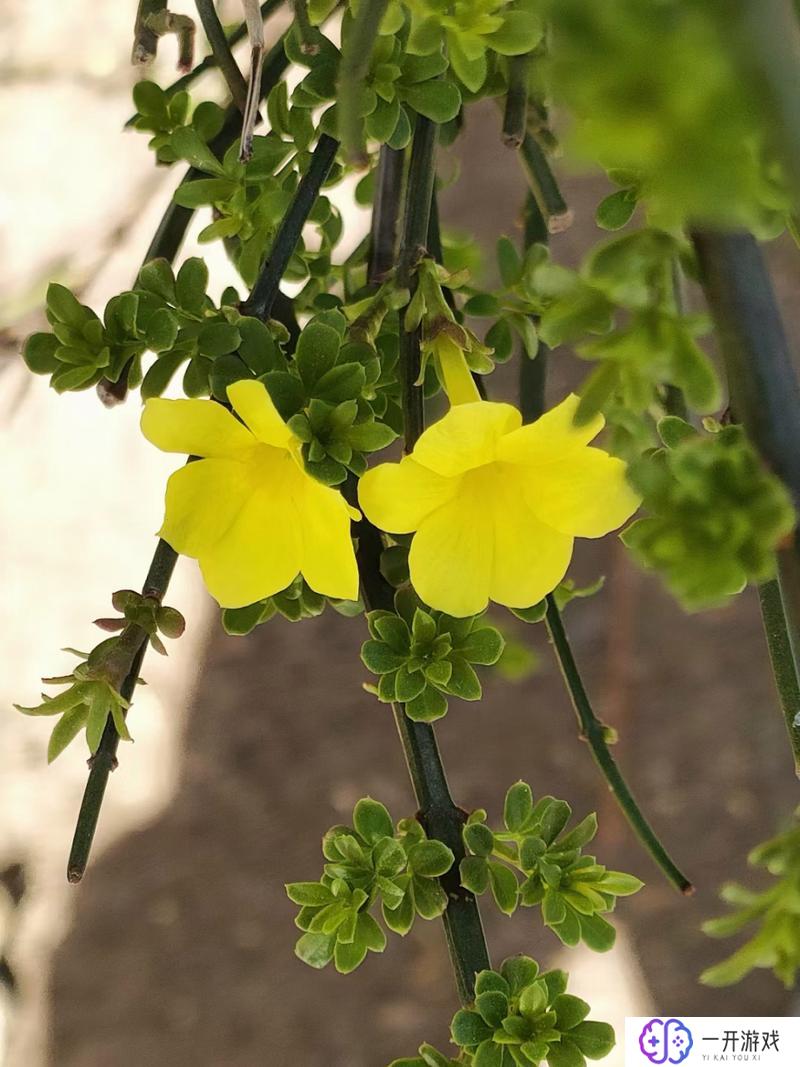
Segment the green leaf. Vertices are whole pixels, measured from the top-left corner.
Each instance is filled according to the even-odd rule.
[[[475,980],[475,992],[476,996],[482,993],[493,991],[498,991],[504,994],[507,999],[510,994],[510,988],[509,984],[504,977],[495,971],[487,969],[478,973]]]
[[[302,906],[324,906],[329,904],[334,900],[330,889],[321,883],[315,882],[286,883],[285,888],[287,895],[292,902]]]
[[[359,396],[364,387],[366,379],[364,367],[357,363],[345,363],[333,367],[320,376],[313,386],[313,396],[330,403],[337,404]]]
[[[58,339],[51,333],[38,332],[31,335],[26,339],[22,352],[23,358],[29,370],[37,374],[50,374],[58,368],[59,362],[54,355],[59,345]]]
[[[223,203],[232,197],[238,188],[235,182],[226,179],[212,178],[210,179],[197,179],[190,181],[185,181],[178,185],[173,195],[173,201],[180,206],[193,209],[206,205]]]
[[[504,55],[520,55],[530,52],[539,44],[543,35],[543,26],[539,17],[531,12],[520,10],[513,10],[504,15],[504,25],[486,38],[491,47],[497,52]]]
[[[370,453],[384,448],[397,438],[396,432],[388,426],[373,420],[354,424],[348,434],[348,440],[351,446],[358,451]]]
[[[613,946],[616,938],[614,927],[598,914],[589,916],[581,915],[578,918],[581,934],[581,938],[587,946],[595,951],[602,952],[610,950]]]
[[[175,289],[177,304],[182,308],[192,313],[197,313],[203,309],[208,282],[208,269],[204,260],[198,257],[193,257],[186,260],[182,265],[177,275],[175,283]]]
[[[398,671],[395,682],[396,699],[402,703],[407,703],[420,695],[426,686],[424,674],[420,671],[410,672],[404,664]]]
[[[502,236],[497,243],[497,259],[502,281],[507,288],[513,287],[520,279],[522,275],[522,261],[516,247],[508,237]]]
[[[539,974],[538,964],[532,959],[524,955],[515,955],[504,960],[500,969],[501,974],[508,984],[512,995],[518,996],[522,990],[535,981]]]
[[[597,817],[595,813],[590,813],[578,824],[569,832],[559,839],[558,845],[559,849],[566,850],[581,848],[592,840],[595,836],[597,832]]]
[[[596,210],[596,223],[603,229],[613,231],[624,227],[630,220],[637,206],[636,196],[629,189],[621,189],[611,194],[601,201]]]
[[[237,328],[223,321],[209,322],[201,328],[197,339],[199,351],[210,358],[215,358],[237,350],[240,342],[240,335]],[[177,283],[180,287],[180,273]]]
[[[566,1036],[562,1036],[561,1041],[549,1047],[547,1057],[548,1067],[585,1067],[585,1060],[582,1053],[575,1043]]]
[[[167,118],[167,105],[168,99],[166,94],[155,82],[144,80],[135,84],[132,91],[133,101],[138,112],[142,115]]]
[[[504,806],[504,822],[507,829],[512,832],[519,832],[524,828],[533,810],[533,796],[530,786],[521,780],[510,787],[506,794]]]
[[[480,821],[465,826],[462,832],[465,845],[472,853],[478,856],[487,857],[491,855],[494,847],[494,835],[490,828]]]
[[[368,670],[375,674],[382,675],[396,670],[406,662],[406,656],[395,652],[384,642],[371,640],[364,643],[361,650],[361,658]]]
[[[588,1015],[591,1009],[589,1004],[580,998],[570,994],[561,994],[554,1001],[552,1005],[557,1017],[557,1028],[562,1031],[571,1030],[584,1020]]]
[[[474,670],[464,657],[456,654],[451,654],[450,659],[453,668],[450,680],[447,687],[447,691],[458,698],[470,701],[480,700],[482,693],[480,682]]]
[[[406,715],[413,721],[432,722],[437,720],[444,716],[448,709],[447,699],[440,691],[428,684],[420,694],[405,704]]]
[[[472,631],[458,649],[461,655],[470,663],[482,665],[493,665],[499,660],[505,646],[505,642],[499,631],[492,627],[478,627]]]
[[[392,650],[407,657],[410,651],[410,631],[404,620],[395,614],[388,614],[376,619],[373,624],[375,632]]]
[[[293,375],[285,371],[272,371],[264,374],[261,378],[276,408],[283,419],[287,420],[303,408],[304,401],[304,391],[301,382]]]
[[[322,323],[311,322],[302,332],[298,340],[295,356],[295,363],[301,379],[306,388],[311,391],[318,380],[335,365],[340,346],[340,339],[336,330]]]
[[[566,905],[562,896],[559,892],[553,890],[549,888],[545,890],[542,902],[542,918],[545,925],[552,927],[560,924],[566,919]]]
[[[413,876],[413,890],[415,907],[418,914],[425,919],[430,920],[437,918],[444,912],[448,902],[447,895],[437,880],[428,878]]]
[[[149,320],[145,336],[148,347],[152,352],[157,353],[169,351],[174,345],[178,334],[179,324],[177,317],[167,308],[159,308]]]
[[[404,937],[412,927],[415,913],[413,893],[407,890],[399,906],[391,909],[384,905],[382,909],[383,920],[392,932]]]
[[[86,724],[89,708],[84,704],[80,704],[63,713],[56,724],[51,734],[48,746],[47,755],[47,763],[52,763],[58,756],[72,741]]]
[[[140,388],[142,400],[161,395],[167,387],[178,368],[187,358],[186,353],[180,351],[161,355],[148,370],[143,379]]]
[[[423,83],[408,85],[403,88],[403,99],[418,113],[438,124],[448,122],[458,114],[461,106],[461,95],[456,85],[451,81],[440,79],[432,79]]]
[[[390,815],[384,805],[369,797],[358,800],[353,811],[353,826],[363,839],[372,844],[382,838],[392,838],[394,833],[394,826]]]
[[[440,877],[450,870],[454,862],[454,854],[445,844],[437,840],[427,840],[415,844],[409,851],[409,863],[415,874],[425,877]]]
[[[430,644],[435,638],[437,634],[437,627],[433,617],[421,608],[416,608],[412,622],[412,637],[414,641],[423,644]]]
[[[494,1028],[499,1027],[509,1010],[509,1004],[508,997],[501,991],[495,990],[481,993],[476,997],[475,1004],[476,1009],[487,1024]]]
[[[147,263],[140,269],[137,279],[137,286],[147,292],[152,293],[171,303],[175,301],[175,281],[171,266],[166,259],[158,258]]]
[[[61,365],[54,371],[50,383],[51,387],[58,393],[63,393],[69,391],[75,391],[91,386],[100,376],[100,372],[92,366],[83,366],[71,367],[67,365]]]
[[[225,172],[222,166],[194,128],[190,126],[183,126],[175,130],[171,139],[171,146],[177,155],[198,169],[220,177],[226,177]]]
[[[645,885],[641,880],[632,875],[621,872],[607,871],[600,881],[596,883],[596,888],[602,892],[610,893],[616,896],[628,896],[637,892]]]
[[[46,304],[49,315],[56,320],[74,328],[81,329],[91,313],[88,309],[83,307],[69,289],[53,281],[48,287],[46,297]]]
[[[477,895],[482,895],[489,887],[489,876],[488,865],[485,859],[479,856],[467,856],[461,860],[459,867],[460,880],[463,887]]]
[[[451,1024],[451,1032],[453,1040],[457,1045],[466,1048],[472,1048],[492,1037],[492,1029],[486,1023],[478,1012],[462,1009],[456,1013]]]
[[[495,861],[489,861],[488,865],[491,888],[495,900],[499,909],[505,914],[513,914],[517,906],[519,889],[516,874],[503,864]]]
[[[570,1032],[570,1038],[585,1057],[596,1060],[601,1059],[608,1055],[616,1043],[615,1034],[612,1026],[603,1022],[589,1020],[581,1023]]]
[[[571,908],[567,908],[564,920],[559,924],[550,926],[552,930],[565,945],[569,947],[573,947],[577,945],[581,938],[581,928],[577,914]]]

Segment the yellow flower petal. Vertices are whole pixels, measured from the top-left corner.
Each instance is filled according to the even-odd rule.
[[[227,391],[228,397],[234,409],[253,433],[261,442],[280,448],[289,448],[294,440],[294,436],[278,413],[266,388],[262,383],[251,379],[238,381],[228,386]]]
[[[487,606],[493,567],[493,533],[490,511],[473,494],[462,492],[423,521],[413,539],[409,555],[409,566],[412,583],[419,596],[431,607],[456,617],[465,617],[481,611]]]
[[[264,449],[264,456],[259,456],[258,482],[244,498],[241,509],[232,525],[214,546],[200,554],[199,563],[208,589],[222,607],[242,607],[277,593],[286,587],[300,571],[301,543],[294,501],[301,473],[288,453]],[[213,506],[213,501],[206,501],[206,507]]]
[[[543,522],[572,536],[599,537],[621,526],[637,509],[640,501],[627,482],[624,462],[596,448],[580,448],[560,460],[531,470],[530,477],[525,479],[525,497],[530,507]]]
[[[492,461],[496,458],[498,442],[521,425],[521,417],[517,409],[508,404],[481,401],[457,405],[421,435],[413,450],[413,460],[441,475],[451,477]]]
[[[228,459],[202,459],[187,465],[172,474],[167,483],[165,518],[159,535],[178,552],[195,558],[215,545],[233,525],[245,502],[250,488],[246,464]]]
[[[576,428],[573,421],[580,399],[571,393],[565,400],[532,423],[521,427],[503,438],[498,447],[498,457],[506,462],[536,464],[550,462],[561,458],[564,453],[588,444],[604,427],[604,417],[598,413],[587,423]]]
[[[414,531],[429,514],[453,497],[458,487],[458,479],[444,477],[422,466],[410,456],[404,458],[398,463],[385,463],[367,471],[358,482],[359,503],[370,522],[388,533],[406,533]]]
[[[558,585],[566,573],[572,555],[573,538],[543,523],[527,505],[518,478],[507,474],[495,478],[495,483],[491,496],[487,494],[486,507],[491,506],[494,523],[493,567],[490,586],[490,598],[503,606],[519,608],[531,606],[539,602]]]
[[[320,483],[303,472],[296,500],[298,511],[298,526],[302,544],[301,555],[301,571],[308,585],[319,594],[347,600],[358,600],[359,576],[351,536],[351,521],[350,510],[339,492]]]
[[[253,435],[222,406],[207,400],[195,399],[182,399],[174,400],[155,398],[146,401],[141,420],[141,428],[144,435],[152,444],[164,451],[216,458],[235,457],[256,444]]]

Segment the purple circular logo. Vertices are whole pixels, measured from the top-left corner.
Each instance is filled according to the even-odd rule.
[[[639,1045],[642,1052],[653,1064],[680,1064],[686,1059],[693,1045],[693,1039],[690,1031],[679,1019],[671,1018],[666,1020],[653,1019],[644,1026],[639,1037]]]

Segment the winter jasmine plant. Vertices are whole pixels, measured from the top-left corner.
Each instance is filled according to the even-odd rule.
[[[184,620],[162,602],[179,555],[195,561],[229,634],[245,635],[279,614],[295,622],[334,608],[362,628],[365,687],[397,726],[417,804],[395,823],[380,800],[360,799],[348,826],[335,826],[322,837],[323,868],[285,886],[298,912],[297,956],[307,965],[350,973],[421,920],[444,923],[458,1001],[446,1054],[426,1043],[393,1067],[578,1067],[609,1054],[615,1036],[556,970],[542,973],[528,952],[540,923],[567,947],[611,948],[617,899],[642,891],[641,879],[606,867],[594,813],[579,813],[545,791],[570,782],[517,782],[506,793],[502,825],[459,808],[449,789],[432,722],[482,698],[482,682],[503,658],[506,613],[548,630],[584,739],[633,832],[670,884],[686,895],[693,888],[636,802],[610,749],[617,734],[596,715],[571,648],[560,609],[602,588],[602,579],[578,590],[569,572],[575,540],[620,533],[633,561],[658,574],[687,611],[705,610],[756,584],[795,764],[800,767],[800,615],[796,513],[800,500],[800,392],[756,238],[798,229],[799,131],[778,118],[797,111],[796,82],[781,76],[784,41],[768,25],[753,33],[754,6],[666,0],[646,15],[634,0],[593,5],[557,0],[302,0],[289,27],[263,58],[262,19],[282,4],[245,2],[245,23],[227,39],[210,0],[196,5],[212,54],[170,87],[139,81],[131,126],[148,134],[157,165],[190,164],[131,288],[113,297],[100,314],[58,283],[47,292],[48,329],[29,336],[21,356],[60,393],[94,388],[107,405],[141,392],[143,435],[156,447],[188,458],[167,480],[163,525],[142,590],[114,593],[118,618],[96,620],[108,635],[69,673],[44,680],[63,689],[21,712],[59,716],[47,755],[52,760],[84,731],[91,767],[67,869],[71,882],[84,876],[108,778],[129,728],[145,651],[181,634]],[[519,167],[529,186],[521,241],[499,234],[496,286],[482,285],[476,242],[455,247],[438,206],[437,151],[457,141],[475,100],[499,103],[497,166]],[[706,927],[715,936],[759,923],[754,940],[703,980],[724,985],[754,967],[770,967],[788,984],[798,966],[796,827],[753,855],[780,880],[761,895],[725,890],[738,912]],[[603,238],[577,271],[563,266],[556,236],[572,219],[552,165],[560,149],[550,105],[565,118],[566,152],[618,186],[596,206],[601,227],[626,233]],[[188,257],[175,269],[186,228],[197,209],[211,213],[200,241],[221,242],[241,281],[212,300],[204,260]],[[372,211],[370,231],[349,255],[341,253],[342,216],[329,191],[346,176],[358,176],[355,197]],[[154,20],[141,4],[135,27],[135,58],[145,62],[165,33],[179,33],[184,63],[194,27],[161,6]],[[510,916],[521,908],[520,953],[493,967],[478,900]],[[575,394],[545,397],[547,360],[572,361],[582,377]],[[514,404],[494,385],[494,367],[515,358],[521,387]],[[229,101],[196,99],[196,76],[214,68]],[[686,311],[685,282],[700,283],[707,311]],[[246,33],[251,47],[246,76],[230,50]],[[722,357],[717,368],[701,342],[714,327]]]

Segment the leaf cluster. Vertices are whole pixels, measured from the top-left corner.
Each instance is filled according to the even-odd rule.
[[[596,951],[607,951],[614,944],[615,930],[603,916],[614,909],[617,897],[636,893],[644,883],[631,875],[608,870],[591,856],[582,855],[582,848],[593,839],[597,831],[596,815],[590,814],[571,830],[566,830],[572,811],[565,801],[545,795],[535,803],[530,787],[525,782],[517,782],[506,793],[503,818],[504,830],[494,831],[486,824],[486,811],[473,812],[463,830],[463,838],[468,854],[460,863],[461,884],[478,895],[490,889],[499,909],[510,916],[518,907],[541,907],[543,921],[565,945],[574,946],[580,941]]]
[[[481,615],[456,619],[425,607],[410,587],[405,586],[395,593],[395,611],[372,611],[367,617],[371,638],[362,646],[361,657],[366,667],[380,678],[376,694],[382,702],[402,702],[409,719],[430,722],[443,717],[448,709],[448,695],[471,701],[480,699],[483,690],[473,665],[493,665],[500,657],[505,644],[498,630],[481,622]]]
[[[332,961],[339,973],[350,973],[362,963],[368,951],[382,952],[386,945],[386,934],[371,913],[378,908],[388,930],[405,937],[417,916],[430,920],[441,915],[447,904],[447,896],[437,880],[453,866],[454,854],[442,842],[428,839],[422,826],[415,819],[403,819],[395,827],[385,806],[369,797],[359,800],[353,809],[352,826],[335,826],[323,837],[322,850],[326,861],[320,881],[291,883],[285,887],[289,898],[300,907],[295,924],[304,932],[296,944],[296,955],[312,967],[322,968]]]
[[[776,548],[796,522],[788,492],[778,478],[766,469],[740,427],[707,423],[713,432],[699,433],[681,419],[670,416],[658,423],[663,447],[644,454],[629,466],[629,479],[642,497],[646,515],[627,528],[621,537],[640,564],[659,573],[673,594],[687,610],[697,610],[720,604],[743,589],[748,582],[762,582],[774,574]]]

